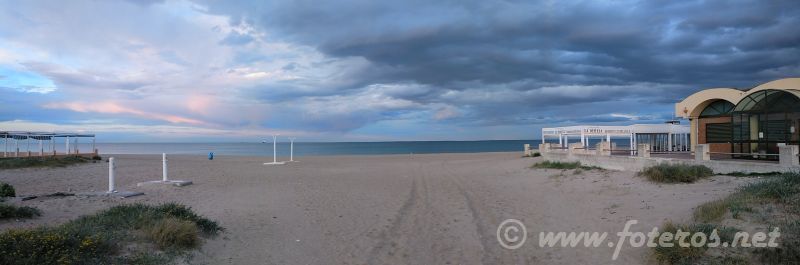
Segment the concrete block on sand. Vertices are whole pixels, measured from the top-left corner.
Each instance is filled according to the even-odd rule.
[[[144,195],[144,193],[140,192],[121,191],[108,193],[110,192],[90,192],[80,193],[76,194],[76,196],[83,197],[98,197],[102,196],[111,197],[126,198]]]
[[[156,181],[151,181],[138,183],[137,186],[142,187],[140,186],[153,185],[170,185],[178,187],[188,186],[194,183],[192,181],[176,180],[172,180],[164,181],[158,180]]]

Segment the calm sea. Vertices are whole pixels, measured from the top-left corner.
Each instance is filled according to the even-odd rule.
[[[524,144],[531,144],[535,149],[541,141],[537,140],[489,140],[485,141],[412,141],[390,142],[294,142],[294,156],[356,155],[399,154],[452,153],[501,152],[522,152]],[[272,143],[247,142],[245,143],[98,143],[97,147],[101,153],[110,154],[158,154],[162,153],[175,154],[190,154],[205,155],[212,151],[217,155],[268,156],[272,156]],[[290,149],[289,142],[278,142],[277,147],[278,156],[288,156]],[[620,141],[621,145],[626,143],[626,141]]]

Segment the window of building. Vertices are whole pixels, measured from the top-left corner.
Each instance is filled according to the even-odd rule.
[[[718,100],[711,103],[701,112],[700,117],[715,117],[720,116],[729,115],[735,106],[731,103],[725,100]]]
[[[732,123],[710,123],[706,125],[706,143],[730,143],[732,139]]]

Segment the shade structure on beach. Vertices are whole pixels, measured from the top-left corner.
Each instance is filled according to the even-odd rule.
[[[588,125],[548,128],[542,128],[542,142],[544,143],[549,138],[558,137],[558,144],[565,145],[569,142],[570,137],[580,137],[580,143],[585,147],[589,148],[589,139],[598,137],[610,142],[612,137],[617,138],[629,138],[631,149],[639,144],[650,144],[651,151],[658,152],[670,152],[691,151],[690,138],[690,126],[671,123],[664,124],[637,124],[625,126],[598,126]]]
[[[91,138],[91,150],[93,154],[96,151],[95,146],[95,135],[93,134],[66,132],[44,132],[22,131],[0,131],[0,138],[3,142],[3,157],[20,157],[21,148],[23,147],[27,156],[31,156],[33,151],[40,156],[44,156],[45,151],[49,154],[56,155],[56,145],[57,139],[63,139],[64,145],[64,154],[79,154],[79,150],[80,138]],[[31,141],[38,145],[37,149],[31,151]],[[22,147],[19,146],[22,142]]]

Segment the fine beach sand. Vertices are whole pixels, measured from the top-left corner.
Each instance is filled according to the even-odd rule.
[[[639,220],[632,230],[646,232],[668,220],[683,222],[690,220],[693,208],[703,202],[724,197],[736,188],[755,179],[718,176],[692,184],[653,184],[639,177],[633,172],[595,170],[579,172],[527,168],[542,158],[521,158],[519,152],[501,153],[358,156],[300,157],[301,162],[275,166],[262,165],[272,158],[218,156],[211,162],[203,156],[169,156],[170,178],[194,181],[194,185],[184,187],[158,186],[137,187],[135,183],[161,179],[161,155],[117,155],[117,190],[142,191],[147,195],[127,199],[66,197],[37,199],[15,203],[40,208],[44,216],[32,220],[0,221],[0,229],[59,223],[115,205],[136,202],[148,203],[177,202],[191,206],[196,212],[219,222],[227,231],[207,241],[188,263],[195,264],[599,264],[653,264],[649,249],[624,247],[618,260],[611,262],[613,248],[542,248],[538,247],[539,231],[574,231],[609,232],[609,240],[616,242],[616,232],[622,230],[626,219]],[[0,180],[15,185],[18,195],[46,194],[60,192],[104,191],[107,187],[107,163],[99,162],[63,168],[8,170],[0,170]],[[504,219],[520,219],[528,229],[528,243],[516,250],[504,250],[497,242],[497,227]]]

